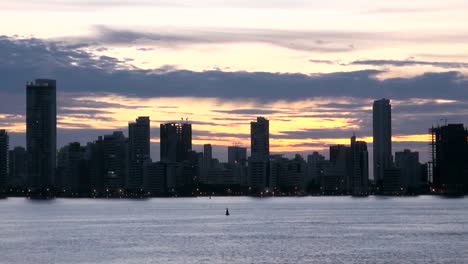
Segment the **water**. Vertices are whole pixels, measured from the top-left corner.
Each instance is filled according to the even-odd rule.
[[[384,198],[318,197],[261,199],[243,197],[183,198],[176,199],[126,200],[61,199],[51,201],[30,201],[19,197],[0,201],[0,263],[123,263],[317,263],[468,263],[468,199],[449,199],[424,196],[409,198]],[[225,210],[228,206],[231,216],[225,216]]]

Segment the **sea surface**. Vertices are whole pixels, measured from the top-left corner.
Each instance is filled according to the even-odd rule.
[[[50,201],[33,201],[22,198],[11,198],[0,201],[0,264],[33,263],[37,264],[48,263],[111,263],[116,264],[139,263],[352,263],[468,263],[468,199],[449,199],[428,196],[389,198],[372,196],[365,198],[339,197],[268,198],[229,197],[169,198],[138,200],[74,199],[58,199]],[[224,215],[227,207],[231,216]]]

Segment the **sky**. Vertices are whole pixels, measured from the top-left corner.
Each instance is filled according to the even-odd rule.
[[[428,128],[447,123],[468,123],[468,2],[460,0],[415,0],[411,1],[357,0],[335,0],[321,1],[287,0],[252,1],[242,0],[132,0],[34,0],[12,1],[0,0],[0,127],[10,132],[12,145],[25,145],[25,82],[38,78],[56,78],[58,87],[58,147],[72,141],[87,142],[115,130],[127,131],[128,122],[139,116],[150,116],[152,123],[152,154],[154,161],[159,159],[159,124],[188,118],[193,125],[194,149],[201,150],[201,144],[214,144],[214,156],[226,161],[227,145],[249,146],[249,123],[259,115],[270,119],[271,152],[289,155],[299,153],[306,155],[316,150],[328,157],[328,146],[332,144],[349,144],[349,138],[354,132],[359,139],[367,141],[372,155],[372,101],[384,97],[392,100],[393,152],[409,148],[420,152],[422,163],[429,159]]]

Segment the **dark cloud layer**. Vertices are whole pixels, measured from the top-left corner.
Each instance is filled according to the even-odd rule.
[[[293,100],[317,97],[341,97],[374,98],[387,97],[395,99],[418,98],[468,99],[468,80],[458,72],[427,73],[413,78],[396,78],[381,80],[374,78],[382,71],[370,70],[311,75],[287,73],[243,72],[231,72],[213,71],[195,72],[183,70],[165,71],[136,69],[128,66],[125,62],[106,56],[97,57],[81,49],[58,42],[48,42],[37,39],[16,39],[0,36],[0,76],[0,91],[11,93],[23,91],[25,81],[39,77],[57,79],[59,90],[65,92],[99,92],[138,96],[167,97],[185,96],[239,99],[248,98],[266,102],[276,100]]]

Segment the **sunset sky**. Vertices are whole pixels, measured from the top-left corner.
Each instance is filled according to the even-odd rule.
[[[421,152],[421,161],[428,161],[428,129],[433,125],[448,123],[468,123],[468,2],[464,0],[415,0],[411,1],[353,0],[306,1],[302,0],[230,0],[132,0],[38,0],[10,1],[0,0],[0,129],[7,129],[11,136],[11,146],[25,145],[25,82],[38,78],[56,78],[58,87],[58,147],[72,141],[88,142],[114,130],[127,130],[127,123],[140,115],[150,116],[152,123],[153,160],[159,160],[159,123],[188,118],[193,125],[195,150],[205,143],[214,144],[214,156],[225,161],[227,153],[226,146],[235,144],[250,146],[249,123],[260,115],[270,119],[271,152],[288,154],[318,151],[327,156],[329,144],[349,144],[349,138],[354,131],[358,138],[367,141],[372,155],[372,101],[384,97],[392,99],[393,115],[394,152],[409,148]]]

